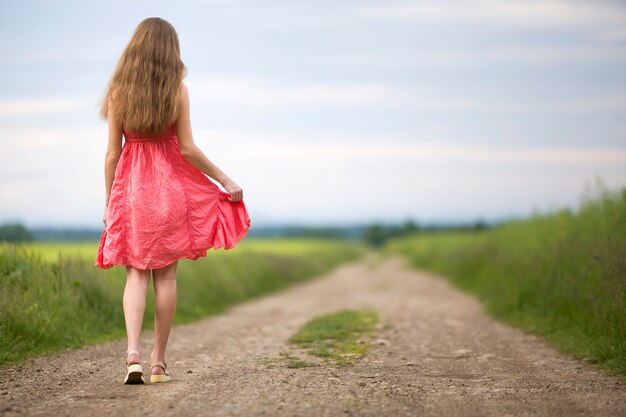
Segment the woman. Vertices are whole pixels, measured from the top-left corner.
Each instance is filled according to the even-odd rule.
[[[211,162],[194,143],[190,123],[189,92],[183,81],[187,69],[181,60],[178,36],[173,26],[161,18],[147,18],[139,24],[118,63],[108,86],[101,108],[101,116],[108,121],[109,132],[105,163],[105,182],[106,200],[103,220],[105,227],[101,238],[95,266],[106,269],[118,264],[126,266],[127,278],[123,299],[124,314],[128,338],[126,384],[144,383],[141,363],[140,338],[147,292],[151,274],[154,282],[155,300],[154,348],[149,358],[151,373],[150,382],[165,382],[172,378],[165,361],[165,352],[176,308],[176,273],[178,259],[185,258],[194,260],[206,254],[209,248],[232,249],[244,237],[250,226],[250,219],[243,198],[243,189]],[[222,191],[209,177],[220,183],[227,192]]]

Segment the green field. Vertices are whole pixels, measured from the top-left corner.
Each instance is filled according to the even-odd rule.
[[[14,245],[0,244],[0,284],[3,290],[0,294],[0,366],[17,363],[29,357],[66,348],[125,337],[124,319],[121,300],[125,283],[125,268],[117,266],[104,271],[94,266],[98,242],[86,243],[53,243]],[[348,240],[312,239],[247,239],[231,250],[210,250],[206,256],[195,261],[181,259],[178,270],[178,297],[175,324],[185,323],[223,312],[230,306],[250,298],[282,289],[293,283],[306,280],[328,271],[342,262],[355,259],[366,253],[366,247]],[[151,283],[144,319],[144,328],[152,328],[154,297]]]
[[[595,196],[586,197],[577,213],[567,209],[551,213],[535,215],[527,219],[508,222],[493,229],[479,232],[429,233],[389,241],[384,249],[386,253],[402,253],[408,256],[415,267],[435,271],[447,277],[461,289],[477,295],[493,316],[545,338],[564,352],[597,364],[601,367],[626,377],[626,188],[613,193],[603,189]]]

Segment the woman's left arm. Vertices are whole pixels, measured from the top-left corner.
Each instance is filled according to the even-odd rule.
[[[110,195],[116,168],[121,154],[122,144],[122,129],[115,118],[109,105],[108,120],[108,144],[105,159],[105,164],[104,168],[105,174],[105,208],[103,221],[106,225],[106,214],[109,202]]]

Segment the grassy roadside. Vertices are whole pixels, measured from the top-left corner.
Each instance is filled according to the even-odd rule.
[[[55,250],[53,245],[46,246],[47,253],[38,252],[37,247],[2,244],[0,251],[0,367],[21,362],[28,357],[99,342],[114,340],[125,336],[125,327],[121,300],[125,282],[125,270],[122,266],[103,271],[93,266],[95,252],[90,252],[82,246],[83,255],[62,249],[54,262],[49,252]],[[208,256],[195,261],[183,260],[179,261],[177,313],[174,320],[175,324],[185,323],[223,312],[230,306],[250,298],[282,289],[293,283],[305,280],[328,271],[344,261],[355,259],[366,251],[361,245],[343,240],[309,241],[285,241],[273,239],[265,242],[258,241],[234,250],[209,252]],[[154,297],[151,283],[144,319],[144,328],[153,328]]]
[[[513,221],[490,230],[477,232],[427,234],[388,241],[384,253],[402,253],[408,256],[415,267],[431,270],[446,276],[459,288],[478,295],[488,313],[511,324],[543,337],[565,353],[584,359],[626,379],[626,188],[613,193],[603,189],[595,196],[585,198],[579,211],[562,210],[547,214],[535,215],[525,220]]]

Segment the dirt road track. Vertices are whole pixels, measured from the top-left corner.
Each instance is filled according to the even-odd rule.
[[[595,369],[592,365],[565,357],[536,337],[509,327],[486,316],[477,300],[452,288],[445,280],[427,273],[410,271],[405,260],[399,257],[381,259],[370,257],[365,260],[345,265],[317,279],[296,285],[282,292],[259,298],[234,307],[225,314],[193,324],[174,327],[166,360],[174,378],[165,384],[123,385],[126,340],[93,346],[34,360],[25,365],[0,373],[0,416],[13,416],[324,416],[626,416],[626,384],[617,378]],[[372,308],[379,312],[382,325],[372,343],[371,353],[352,366],[342,367],[323,366],[295,369],[268,366],[262,359],[287,351],[305,357],[285,342],[301,325],[314,316],[347,308]],[[150,353],[151,331],[145,331],[142,342],[144,359]]]

